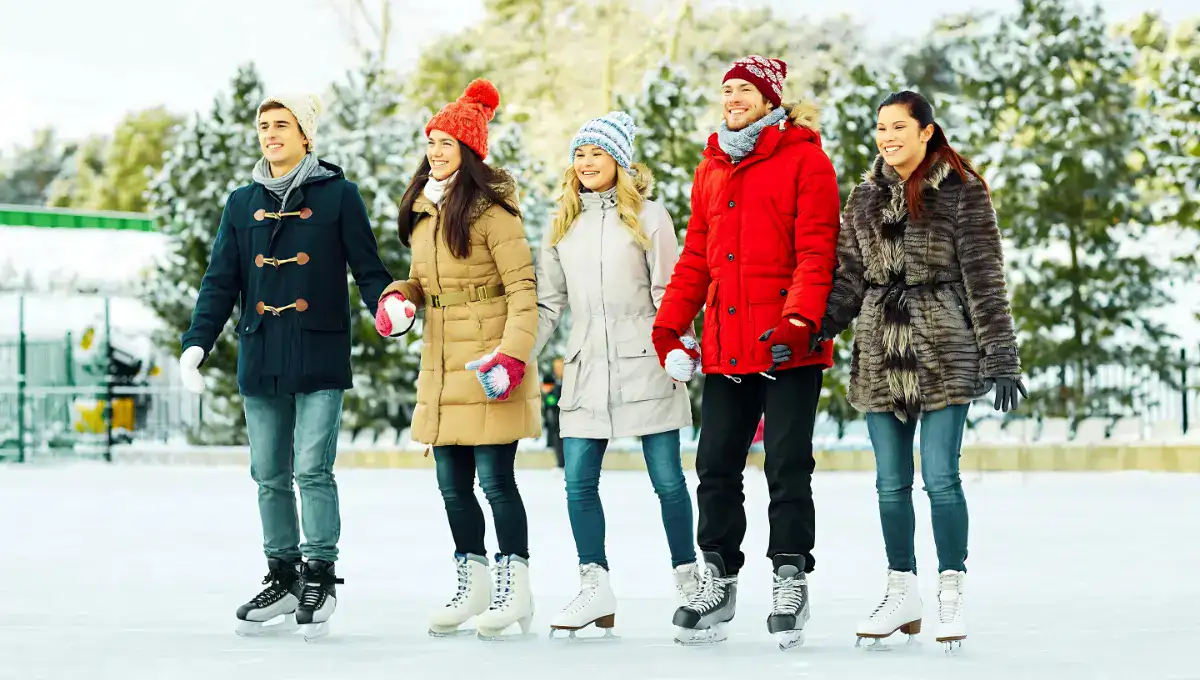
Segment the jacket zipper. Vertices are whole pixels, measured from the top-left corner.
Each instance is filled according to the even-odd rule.
[[[609,348],[609,339],[607,331],[607,313],[605,303],[604,266],[604,229],[608,210],[601,207],[601,214],[599,258],[600,298],[605,340],[605,359],[608,370],[606,393],[611,390],[613,365],[609,364],[608,352]],[[605,413],[610,413],[610,435],[611,433],[611,414],[608,407],[613,401],[613,394],[608,394]]]

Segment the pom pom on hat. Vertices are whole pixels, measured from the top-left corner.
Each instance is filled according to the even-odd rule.
[[[575,153],[581,146],[592,144],[604,149],[622,167],[629,171],[632,162],[633,146],[637,131],[636,123],[628,113],[621,111],[612,111],[602,117],[591,119],[581,127],[572,141],[569,156],[573,159]]]
[[[260,104],[256,112],[256,127],[264,107],[269,104],[279,104],[291,112],[296,119],[302,132],[308,140],[308,148],[310,152],[315,148],[316,138],[318,131],[319,117],[324,109],[320,99],[316,94],[293,93],[287,93],[278,95],[266,97]]]
[[[493,119],[500,102],[499,92],[491,82],[485,79],[476,79],[469,84],[464,91],[455,101],[448,104],[430,119],[425,128],[427,137],[433,129],[438,129],[450,135],[476,152],[482,159],[486,159],[488,152],[488,134],[487,123]]]

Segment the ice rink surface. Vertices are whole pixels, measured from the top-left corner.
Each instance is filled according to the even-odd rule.
[[[264,571],[254,486],[246,469],[73,465],[0,466],[0,509],[4,530],[0,585],[0,678],[28,680],[253,679],[618,678],[632,680],[691,678],[815,678],[866,679],[1200,678],[1200,515],[1200,476],[1139,473],[963,474],[971,518],[966,603],[970,637],[957,657],[946,657],[933,639],[936,567],[925,497],[917,481],[918,548],[926,623],[923,646],[873,653],[854,648],[854,626],[883,596],[885,569],[871,474],[817,472],[817,569],[810,579],[813,611],[806,645],[782,653],[764,627],[770,601],[765,482],[758,470],[748,470],[745,482],[750,521],[737,615],[726,643],[686,649],[672,642],[673,595],[667,550],[654,495],[644,472],[605,472],[602,483],[620,640],[603,644],[546,640],[549,619],[576,593],[578,581],[561,477],[553,471],[517,471],[530,516],[532,576],[536,599],[535,641],[486,643],[467,638],[435,639],[426,634],[426,614],[453,592],[452,544],[431,470],[349,470],[338,473],[343,515],[340,600],[330,638],[308,644],[299,636],[252,640],[234,635],[234,609],[258,591]],[[496,550],[489,519],[488,548]]]

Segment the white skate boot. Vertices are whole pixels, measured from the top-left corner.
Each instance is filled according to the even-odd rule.
[[[678,566],[674,568],[673,573],[677,597],[677,601],[678,606],[685,606],[696,592],[699,587],[700,581],[700,567],[697,562]]]
[[[276,558],[268,558],[268,572],[262,582],[266,587],[252,599],[239,607],[236,613],[239,622],[235,632],[241,636],[272,635],[295,632],[298,627],[295,616],[301,592],[300,578],[300,563],[292,563]]]
[[[487,610],[493,598],[493,585],[486,557],[472,554],[455,556],[457,575],[457,592],[447,604],[431,613],[429,621],[429,635],[436,637],[446,637],[473,632],[459,628],[469,619],[478,616]]]
[[[568,638],[575,639],[577,631],[593,624],[606,632],[598,638],[580,638],[584,639],[604,639],[615,638],[612,632],[615,621],[616,601],[610,585],[609,572],[601,566],[593,563],[579,566],[581,590],[571,603],[559,613],[551,623],[550,639],[555,639],[557,631],[569,631]]]
[[[483,640],[523,639],[533,635],[529,632],[534,612],[534,604],[531,589],[527,559],[511,555],[499,558],[493,568],[495,572],[495,593],[490,607],[477,618],[476,623],[478,637]],[[504,631],[514,623],[520,624],[521,635],[503,635]]]
[[[945,652],[949,654],[960,648],[967,635],[964,613],[964,602],[963,597],[965,572],[948,570],[939,573],[938,592],[938,622],[936,640],[945,646]]]
[[[867,619],[858,624],[856,646],[867,640],[871,641],[865,648],[872,650],[885,650],[889,648],[881,641],[898,631],[909,636],[909,643],[915,642],[914,636],[921,631],[922,606],[916,573],[889,570],[885,596]]]

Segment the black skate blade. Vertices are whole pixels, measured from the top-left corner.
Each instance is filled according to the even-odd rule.
[[[239,637],[275,637],[293,634],[299,627],[293,614],[285,614],[264,622],[260,622],[240,620],[234,631]]]

